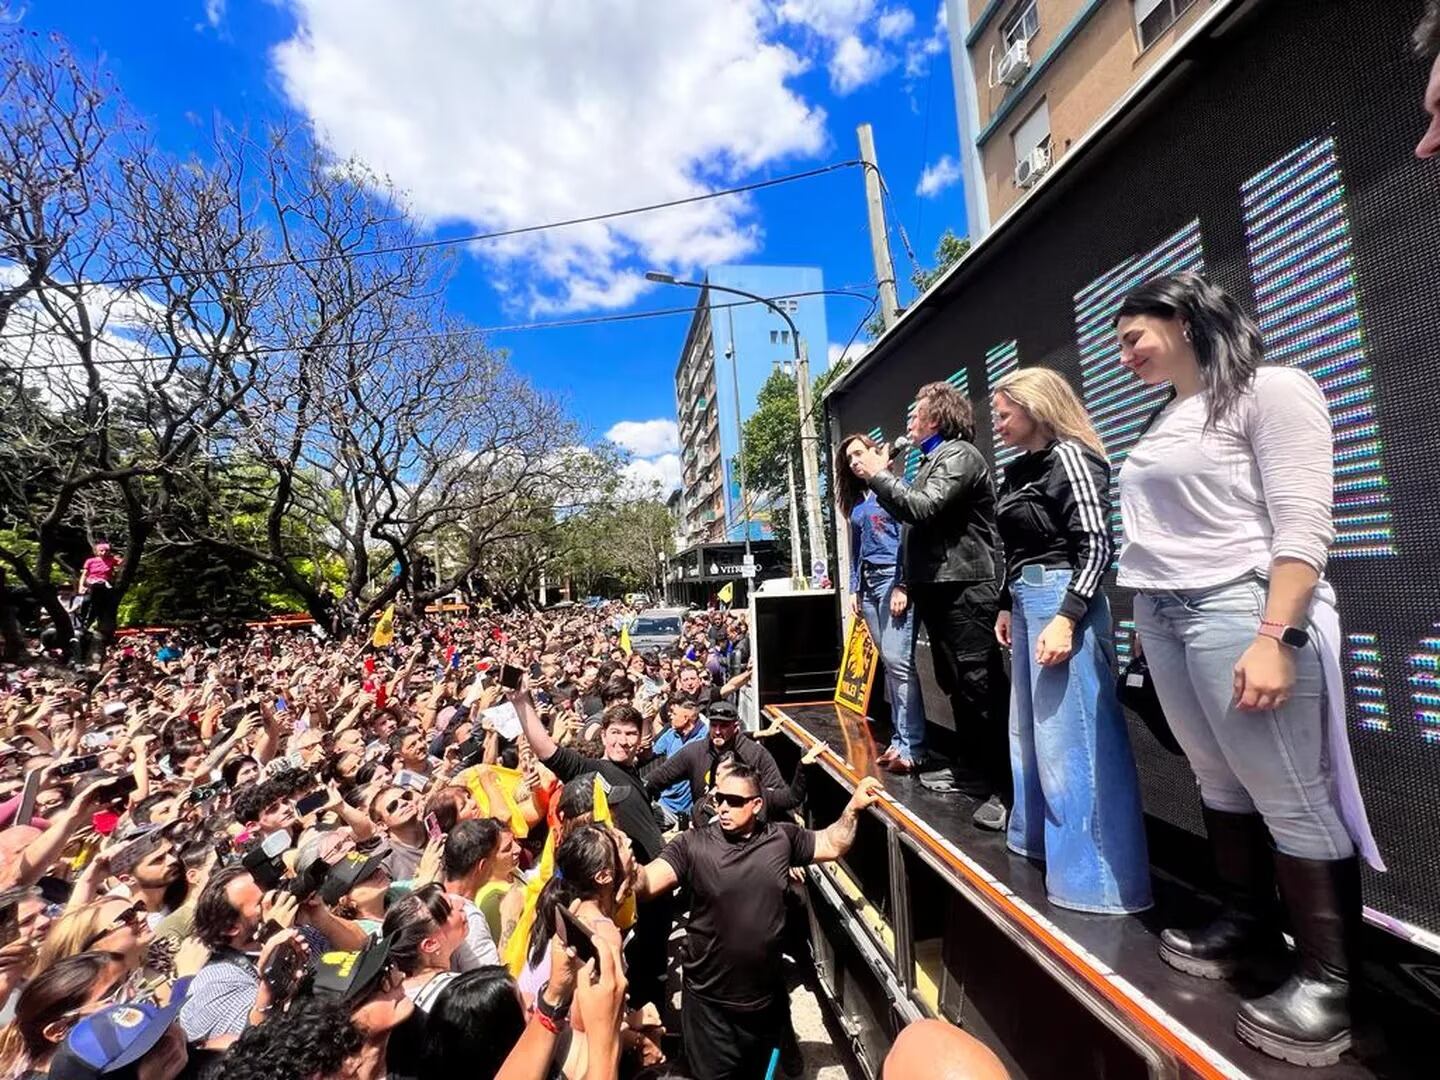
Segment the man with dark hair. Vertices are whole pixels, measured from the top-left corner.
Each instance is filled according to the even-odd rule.
[[[446,838],[443,853],[444,887],[453,900],[458,899],[465,914],[466,926],[465,946],[468,950],[461,963],[461,970],[501,963],[498,951],[488,920],[474,900],[482,886],[490,880],[492,861],[500,846],[502,828],[496,820],[487,818],[460,822]]]
[[[999,599],[995,496],[987,461],[971,441],[975,426],[969,400],[949,383],[935,381],[919,388],[906,431],[924,456],[912,483],[890,471],[888,450],[856,444],[849,458],[853,469],[875,493],[880,505],[902,524],[900,556],[918,617],[927,630],[937,681],[950,700],[959,748],[950,776],[926,776],[927,786],[962,792],[982,803],[972,819],[977,826],[1002,832],[1007,825],[1012,786],[1008,742],[1008,682],[994,631]],[[907,771],[903,759],[883,754],[879,764],[895,771]],[[894,594],[904,606],[907,593],[897,588]]]
[[[211,951],[210,959],[195,977],[178,1018],[189,1043],[205,1043],[242,1032],[248,1024],[260,1022],[274,1004],[268,986],[260,977],[272,952],[286,941],[303,950],[303,940],[291,928],[297,913],[296,900],[287,894],[264,894],[249,871],[236,865],[214,872],[201,891],[195,911],[195,933]],[[286,929],[261,944],[258,934],[268,921]]]
[[[857,831],[859,813],[880,798],[876,779],[863,779],[837,822],[820,832],[809,831],[787,822],[771,823],[762,813],[765,803],[759,772],[745,764],[733,764],[716,780],[717,821],[678,834],[655,861],[637,867],[635,891],[641,900],[663,895],[682,883],[691,890],[692,900],[683,981],[681,1015],[686,1056],[696,1080],[738,1080],[763,1074],[772,1049],[779,1045],[788,1024],[788,1001],[780,973],[790,867],[839,859],[849,851]]]
[[[281,830],[290,830],[297,822],[293,803],[290,798],[288,785],[279,779],[273,778],[236,790],[232,800],[232,808],[236,821],[247,827],[257,827],[259,831],[266,834]]]
[[[384,831],[390,849],[386,859],[386,868],[393,880],[408,880],[414,877],[428,839],[421,815],[421,805],[418,795],[408,787],[386,786],[372,799],[368,809],[370,819]]]
[[[629,837],[637,860],[647,861],[656,857],[663,846],[663,836],[646,793],[646,785],[635,763],[645,721],[633,707],[619,703],[605,710],[602,730],[603,758],[588,758],[568,747],[560,747],[543,724],[530,693],[522,690],[509,695],[537,759],[564,782],[593,773],[600,777],[615,826]],[[663,1003],[667,945],[672,917],[669,899],[656,903],[640,905],[635,933],[626,949],[632,1001]]]
[[[759,779],[768,809],[773,816],[789,811],[794,804],[789,788],[768,749],[741,729],[740,719],[734,706],[722,701],[711,706],[705,716],[708,727],[708,738],[688,742],[663,761],[654,764],[645,771],[646,788],[652,796],[666,790],[679,781],[687,782],[692,800],[691,814],[697,822],[705,820],[712,809],[709,798],[711,786],[716,781],[718,764],[727,757],[754,770]]]
[[[1440,0],[1426,0],[1425,13],[1414,34],[1414,42],[1417,52],[1422,58],[1432,60],[1432,66],[1426,91],[1422,101],[1422,109],[1430,116],[1430,125],[1416,148],[1416,155],[1422,159],[1440,158]]]
[[[708,726],[701,717],[699,703],[692,696],[678,691],[669,698],[662,714],[667,726],[655,741],[653,750],[657,760],[664,760],[673,756],[689,743],[706,739],[708,735]],[[693,802],[692,788],[687,778],[680,778],[659,792],[658,805],[667,828],[680,824],[681,818],[689,815]]]
[[[509,827],[493,818],[481,818],[460,823],[447,839],[444,860],[447,888],[472,899],[485,919],[492,940],[497,943],[504,939],[507,922],[519,916],[518,904],[524,900],[515,875],[522,849]],[[457,846],[451,855],[452,842]]]

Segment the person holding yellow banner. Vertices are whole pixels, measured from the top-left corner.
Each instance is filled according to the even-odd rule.
[[[855,434],[842,441],[835,460],[835,482],[841,508],[849,519],[851,550],[851,617],[862,617],[884,662],[886,696],[891,708],[892,739],[875,764],[897,773],[912,773],[923,764],[925,756],[925,723],[921,691],[913,659],[915,625],[904,580],[900,551],[901,524],[885,509],[850,467],[850,458],[857,448],[876,449],[880,445],[867,435]]]

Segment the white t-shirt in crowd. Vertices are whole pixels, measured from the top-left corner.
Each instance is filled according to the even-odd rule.
[[[1224,419],[1206,430],[1207,393],[1169,403],[1130,453],[1118,475],[1124,534],[1117,584],[1138,589],[1203,589],[1233,581],[1255,571],[1267,575],[1275,557],[1294,557],[1323,572],[1332,539],[1333,445],[1329,408],[1317,383],[1296,367],[1264,366],[1256,371],[1253,384]]]

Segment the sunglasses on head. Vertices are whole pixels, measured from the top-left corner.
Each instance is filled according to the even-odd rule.
[[[714,798],[717,803],[734,808],[742,807],[753,799],[759,798],[759,795],[748,795],[715,791]]]
[[[392,815],[399,806],[410,801],[411,797],[410,793],[402,793],[389,801],[385,804],[384,811],[387,815]]]

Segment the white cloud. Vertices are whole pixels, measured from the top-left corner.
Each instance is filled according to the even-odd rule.
[[[761,0],[545,0],[431,3],[421,16],[382,0],[288,0],[298,27],[271,55],[285,92],[337,155],[359,157],[396,182],[425,221],[495,230],[697,195],[769,168],[816,156],[826,148],[825,115],[789,86],[809,63],[797,50],[766,37],[777,25]],[[749,199],[736,197],[477,245],[476,251],[494,265],[495,286],[508,302],[536,313],[624,306],[644,290],[643,269],[655,265],[684,271],[744,257],[758,248],[761,236]]]
[[[870,342],[857,341],[851,343],[848,349],[842,344],[833,342],[829,343],[827,354],[827,368],[834,369],[844,358],[853,362],[864,356],[870,346]]]
[[[839,94],[847,94],[877,79],[894,65],[895,59],[880,46],[868,45],[852,34],[845,37],[838,43],[829,66],[832,88]]]
[[[915,19],[913,14],[908,8],[898,8],[884,11],[876,21],[876,33],[883,40],[897,40],[905,37],[914,29]]]
[[[932,59],[946,50],[949,42],[948,21],[945,3],[941,0],[931,32],[927,37],[910,41],[906,50],[905,72],[906,78],[912,82],[927,74]]]
[[[204,7],[205,18],[210,27],[218,28],[225,17],[227,4],[227,0],[205,0]]]
[[[925,167],[915,189],[917,195],[928,198],[935,196],[961,179],[961,171],[959,163],[952,155],[946,154],[932,164]]]
[[[875,81],[898,64],[900,57],[895,49],[914,28],[914,16],[905,8],[886,9],[877,15],[878,0],[780,0],[774,12],[780,23],[796,26],[818,39],[829,51],[827,66],[832,89],[842,96]]]
[[[622,494],[635,498],[649,497],[657,493],[663,499],[680,486],[682,478],[682,464],[678,454],[667,453],[650,460],[634,460],[622,468]]]
[[[677,422],[669,419],[654,419],[643,421],[621,421],[610,428],[606,433],[605,438],[640,458],[653,458],[666,453],[673,453],[679,449],[679,438]]]

